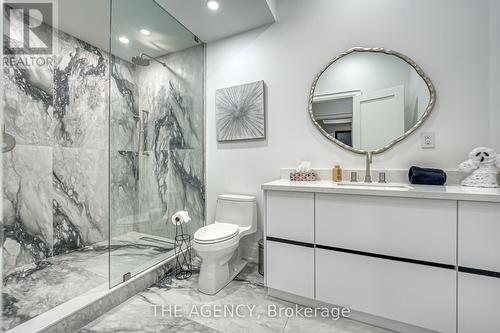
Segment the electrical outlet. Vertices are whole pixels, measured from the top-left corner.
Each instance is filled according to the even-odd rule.
[[[433,132],[423,132],[421,135],[421,147],[425,149],[431,148],[435,148],[435,133]]]

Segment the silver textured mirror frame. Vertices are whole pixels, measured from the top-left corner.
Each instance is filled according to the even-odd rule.
[[[410,58],[398,52],[389,49],[379,48],[354,47],[337,56],[332,60],[318,73],[313,82],[310,92],[308,110],[310,117],[314,124],[324,136],[341,147],[358,154],[366,154],[369,152],[372,154],[382,153],[407,137],[423,124],[434,108],[436,100],[436,94],[434,86],[430,79],[420,67]],[[373,52],[382,53],[395,56],[403,60],[415,69],[418,74],[424,81],[429,90],[429,102],[421,118],[408,130],[403,134],[386,145],[378,149],[372,151],[360,150],[345,144],[326,132],[319,124],[316,120],[313,113],[313,100],[315,88],[318,81],[322,74],[335,62],[341,58],[355,52]]]

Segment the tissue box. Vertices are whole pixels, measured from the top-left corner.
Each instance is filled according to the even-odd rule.
[[[312,170],[311,171],[305,172],[298,172],[296,171],[290,172],[290,181],[316,181],[318,178],[316,171]]]

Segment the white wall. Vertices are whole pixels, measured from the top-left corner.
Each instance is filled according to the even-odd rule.
[[[307,113],[308,95],[313,78],[330,59],[353,46],[387,47],[402,52],[415,60],[431,78],[437,89],[438,101],[434,112],[418,132],[382,155],[374,157],[374,168],[407,168],[413,164],[443,168],[455,168],[474,146],[490,144],[489,81],[489,8],[487,0],[426,0],[412,1],[390,0],[278,0],[279,21],[271,26],[209,44],[207,48],[206,114],[207,128],[207,223],[213,222],[216,195],[223,192],[257,194],[260,210],[260,226],[262,222],[263,194],[259,186],[264,182],[279,178],[279,168],[297,165],[302,160],[311,160],[313,167],[330,167],[338,159],[347,167],[364,167],[364,158],[341,149],[329,141],[314,127]],[[241,143],[217,144],[215,129],[215,89],[256,80],[265,80],[267,87],[267,140]],[[422,131],[436,131],[436,150],[421,150],[418,134]],[[254,240],[248,240],[246,245],[253,247]]]
[[[490,81],[490,94],[491,126],[491,133],[492,147],[498,152],[500,152],[500,0],[490,0]]]

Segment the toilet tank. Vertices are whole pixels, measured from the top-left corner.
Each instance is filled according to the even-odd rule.
[[[251,196],[228,194],[223,194],[218,196],[216,210],[215,223],[219,222],[236,224],[244,228],[249,226],[249,232],[252,232],[256,230],[257,220],[256,197]]]

